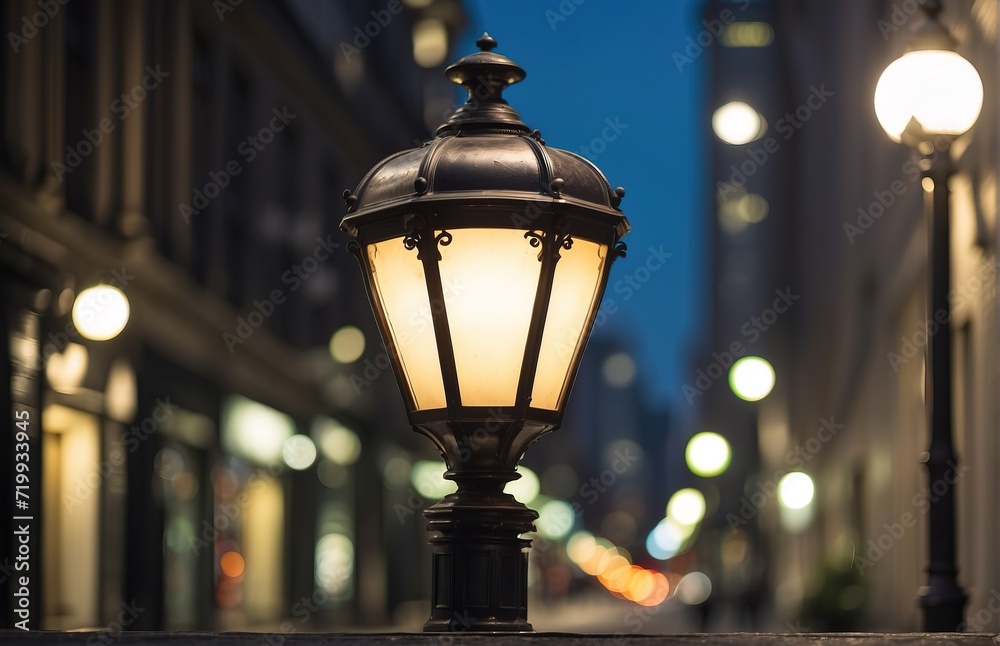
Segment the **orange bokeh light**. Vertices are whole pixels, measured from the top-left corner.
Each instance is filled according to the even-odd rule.
[[[621,591],[625,597],[638,603],[643,601],[650,597],[654,591],[655,587],[654,573],[651,570],[639,569],[632,573],[626,588]]]
[[[661,572],[652,572],[652,580],[653,586],[648,595],[641,599],[636,599],[636,603],[645,606],[654,606],[658,605],[667,599],[670,589],[670,585],[668,579]]]
[[[628,564],[624,557],[617,556],[612,559],[613,563],[606,568],[604,572],[598,575],[598,580],[610,591],[620,593],[627,589],[635,567]]]
[[[602,538],[588,545],[582,540],[569,550],[569,556],[583,572],[597,578],[599,583],[616,596],[626,599],[643,606],[655,606],[664,602],[668,597],[672,586],[668,576],[679,577],[632,564],[628,550],[607,543]]]
[[[600,568],[607,554],[608,550],[603,547],[598,545],[586,560],[578,564],[582,571],[590,575],[597,575],[601,572]]]
[[[231,578],[238,578],[243,575],[245,568],[245,561],[243,556],[239,553],[235,551],[228,551],[221,556],[220,563],[220,568],[223,574]]]

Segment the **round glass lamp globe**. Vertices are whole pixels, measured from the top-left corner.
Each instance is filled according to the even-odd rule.
[[[905,130],[913,119],[927,135],[959,136],[974,125],[981,111],[984,93],[982,81],[975,67],[958,53],[946,50],[921,50],[907,53],[889,65],[879,79],[874,96],[874,105],[877,118],[888,136],[898,142],[902,141]]]

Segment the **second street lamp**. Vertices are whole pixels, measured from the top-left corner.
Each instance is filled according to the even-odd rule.
[[[431,612],[426,631],[531,631],[527,618],[527,541],[519,536],[532,530],[537,514],[503,491],[506,483],[518,477],[515,469],[529,443],[558,427],[615,258],[625,253],[620,239],[630,227],[619,207],[625,189],[613,189],[596,166],[578,155],[546,146],[538,131],[531,131],[502,97],[504,88],[525,78],[525,71],[507,57],[492,52],[497,42],[486,34],[476,43],[483,51],[464,57],[445,71],[449,79],[468,88],[469,100],[438,128],[435,138],[421,147],[397,153],[377,164],[353,192],[344,193],[349,209],[341,227],[355,239],[350,246],[358,258],[378,324],[394,368],[413,429],[429,437],[441,452],[458,490],[426,511],[433,550]]]
[[[962,624],[966,595],[957,583],[955,507],[954,485],[946,476],[957,459],[953,444],[952,419],[952,367],[949,293],[951,276],[950,197],[948,183],[953,171],[950,148],[953,140],[973,127],[982,107],[983,85],[975,68],[955,51],[957,43],[938,19],[942,4],[936,0],[928,0],[923,5],[926,18],[909,42],[909,51],[890,65],[879,80],[875,95],[875,109],[879,122],[892,139],[914,147],[925,157],[920,161],[930,214],[928,233],[930,286],[927,304],[928,320],[938,322],[937,334],[926,337],[925,400],[931,439],[926,461],[931,486],[941,482],[947,485],[945,492],[929,501],[929,560],[926,585],[920,589],[920,603],[924,612],[924,629],[928,631],[957,631]]]

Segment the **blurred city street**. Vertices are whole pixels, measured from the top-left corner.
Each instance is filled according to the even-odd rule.
[[[1000,190],[1000,4],[995,0],[509,0],[9,0],[0,10],[0,349],[7,423],[0,455],[0,631],[95,631],[102,644],[138,631],[249,631],[275,634],[465,632],[606,634],[932,632],[1000,633],[1000,302],[997,297]]]

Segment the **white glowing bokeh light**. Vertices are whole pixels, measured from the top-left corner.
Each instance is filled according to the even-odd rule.
[[[361,452],[361,441],[355,433],[335,420],[324,416],[315,419],[312,425],[311,434],[324,456],[336,464],[343,466],[349,466],[357,460]]]
[[[269,465],[281,459],[284,442],[296,432],[295,423],[288,415],[252,400],[239,396],[233,396],[226,401],[223,410],[222,436],[224,450],[259,464]]]
[[[567,542],[566,548],[567,556],[575,563],[585,562],[594,555],[599,546],[595,537],[587,531],[580,531],[573,534]]]
[[[410,482],[411,470],[412,468],[410,463],[406,458],[397,456],[389,459],[385,464],[383,470],[383,477],[387,484],[392,488],[404,485]]]
[[[567,536],[572,529],[575,522],[575,514],[571,505],[561,500],[551,500],[538,508],[539,518],[535,521],[536,528],[543,537],[553,540],[557,540]]]
[[[73,323],[82,336],[90,340],[101,341],[112,339],[122,332],[129,319],[130,311],[128,299],[122,291],[110,285],[98,285],[84,290],[77,295],[72,310]]]
[[[435,18],[422,19],[414,25],[412,38],[413,46],[413,56],[415,61],[420,67],[431,68],[441,65],[447,57],[448,49],[448,36],[446,26],[442,20]]]
[[[792,472],[787,474],[779,481],[778,490],[779,500],[781,504],[790,509],[800,509],[809,505],[813,498],[815,489],[813,481],[807,474],[800,472]]]
[[[306,435],[299,434],[289,437],[282,445],[282,457],[285,463],[293,469],[300,470],[304,470],[311,466],[315,461],[317,456],[317,451],[314,442]]]
[[[315,551],[315,581],[325,592],[336,597],[341,597],[348,591],[353,574],[354,560],[354,545],[350,538],[340,533],[331,533],[322,537],[317,543]]]
[[[977,120],[982,107],[984,94],[982,81],[975,67],[967,60],[955,52],[944,50],[922,50],[908,52],[888,66],[877,83],[874,99],[876,116],[886,133],[895,141],[901,141],[904,131],[911,120],[915,120],[926,134],[957,136],[969,130]]]
[[[602,367],[602,375],[606,383],[611,387],[620,389],[625,388],[632,384],[634,380],[636,372],[636,368],[634,360],[628,354],[621,352],[609,355],[605,360]]]
[[[85,346],[75,343],[69,343],[61,353],[54,353],[50,356],[46,365],[46,378],[53,389],[64,392],[80,387],[83,383],[86,376],[89,360],[89,354]]]
[[[737,360],[730,369],[729,376],[730,387],[737,396],[747,401],[759,401],[768,395],[774,387],[776,379],[775,372],[770,363],[761,357],[749,356]]]
[[[720,196],[718,214],[720,225],[727,234],[736,235],[745,230],[749,225],[758,223],[765,219],[769,211],[769,203],[763,196],[756,194],[747,194],[744,190],[733,188],[727,190],[727,194],[735,190],[736,195],[724,198]]]
[[[137,409],[137,386],[135,373],[128,361],[123,359],[118,359],[111,366],[105,389],[105,410],[110,417],[119,421],[127,422],[133,418]]]
[[[666,509],[667,516],[682,525],[693,525],[701,521],[704,517],[706,509],[706,504],[704,496],[699,490],[691,488],[685,488],[674,493],[668,502]]]
[[[693,530],[693,526],[682,525],[672,518],[666,518],[657,524],[647,537],[646,544],[647,552],[654,558],[660,560],[667,560],[680,553],[685,542],[690,537]]]
[[[339,329],[332,335],[329,346],[330,352],[335,361],[344,364],[352,363],[363,355],[366,347],[365,334],[357,327],[350,324]]]
[[[444,463],[440,461],[423,460],[415,463],[411,470],[411,482],[419,494],[428,499],[440,499],[456,490],[457,486],[454,482],[444,478],[446,470]]]
[[[795,534],[804,531],[809,525],[814,515],[814,506],[810,504],[798,509],[793,509],[783,505],[779,505],[779,516],[782,529],[791,534]]]
[[[743,102],[730,102],[718,108],[712,116],[712,126],[715,133],[722,141],[734,145],[740,145],[748,143],[761,137],[766,129],[765,122],[759,113],[751,106]]]
[[[774,30],[770,24],[763,22],[734,22],[726,26],[721,36],[721,43],[727,47],[765,47],[771,44],[774,38]]]
[[[693,436],[686,447],[685,456],[686,462],[690,470],[696,475],[707,477],[718,476],[728,468],[731,458],[731,450],[728,441],[719,434],[711,432],[702,432]]]
[[[538,495],[540,491],[540,483],[536,474],[530,469],[523,466],[519,466],[516,471],[521,474],[521,478],[507,483],[503,491],[513,496],[520,502],[527,505],[531,503]]]
[[[703,572],[691,572],[681,578],[676,587],[676,597],[682,602],[689,605],[697,605],[706,601],[711,594],[712,588],[711,580]]]

